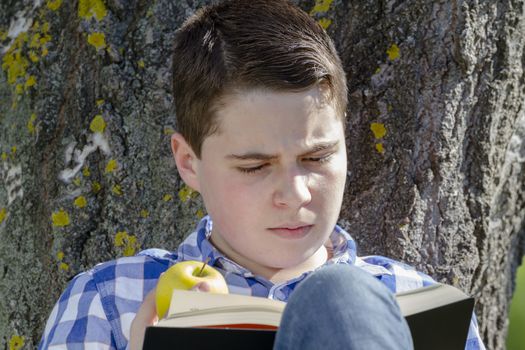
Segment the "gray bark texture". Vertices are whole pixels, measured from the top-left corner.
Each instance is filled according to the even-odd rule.
[[[98,263],[151,247],[174,249],[204,213],[203,202],[181,182],[170,153],[170,133],[177,129],[171,93],[171,44],[175,31],[186,17],[208,1],[176,0],[1,0],[0,5],[0,209],[0,349],[36,348],[49,313],[70,278]],[[509,301],[513,291],[515,271],[524,252],[525,182],[525,80],[525,5],[523,0],[460,1],[302,0],[295,2],[326,26],[335,42],[348,75],[349,97],[347,136],[349,168],[345,198],[339,223],[357,239],[359,255],[380,254],[407,262],[441,281],[455,285],[477,298],[476,310],[482,336],[488,349],[504,349]]]

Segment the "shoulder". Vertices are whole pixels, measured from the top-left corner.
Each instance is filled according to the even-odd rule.
[[[111,327],[106,317],[98,291],[96,284],[93,279],[92,271],[86,271],[74,277],[69,283],[52,310],[46,324],[43,336],[39,345],[39,349],[46,349],[50,347],[66,347],[71,343],[93,343],[105,347],[111,345]],[[90,325],[89,329],[87,326],[88,322]]]
[[[156,280],[162,272],[178,260],[176,255],[167,251],[159,249],[148,249],[141,252],[134,256],[128,257],[124,257],[98,264],[88,271],[92,276],[94,280],[97,284],[102,283],[114,282],[120,279],[148,280],[152,279]]]
[[[55,305],[48,319],[41,343],[41,348],[46,348],[51,345],[63,345],[72,342],[80,343],[93,342],[99,344],[109,345],[114,342],[117,348],[125,347],[129,333],[129,326],[144,298],[155,286],[159,276],[163,272],[177,260],[177,256],[172,253],[158,249],[151,249],[140,252],[137,256],[119,258],[98,264],[92,268],[75,276],[70,282]]]
[[[356,260],[356,265],[373,274],[387,286],[393,293],[397,293],[413,289],[427,286],[436,283],[436,281],[426,274],[417,270],[413,267],[407,264],[387,257],[375,255],[359,257]]]
[[[150,249],[141,252],[134,256],[120,258],[99,264],[94,267],[88,272],[91,276],[104,305],[104,309],[109,319],[117,319],[121,314],[135,313],[145,297],[155,286],[160,275],[176,262],[177,256],[164,250],[154,249]]]

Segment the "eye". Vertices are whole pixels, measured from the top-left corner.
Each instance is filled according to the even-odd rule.
[[[240,171],[244,173],[251,174],[255,173],[259,171],[264,168],[268,164],[264,164],[259,166],[246,168],[240,167],[236,168]]]
[[[305,158],[306,161],[319,163],[323,163],[328,161],[332,157],[333,153],[320,157],[313,157]]]

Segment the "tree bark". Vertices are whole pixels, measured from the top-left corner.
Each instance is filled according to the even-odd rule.
[[[349,168],[345,198],[339,223],[357,239],[359,255],[379,254],[405,261],[441,281],[451,283],[476,297],[480,331],[488,349],[504,349],[507,324],[507,308],[514,286],[515,271],[524,252],[525,240],[525,150],[524,1],[379,1],[294,1],[323,25],[334,39],[347,73],[349,89],[347,136]],[[178,176],[170,152],[169,137],[176,128],[170,81],[171,44],[175,31],[186,17],[208,1],[58,0],[23,1],[5,0],[0,4],[0,154],[0,348],[22,343],[28,349],[37,346],[46,318],[70,278],[100,262],[152,247],[174,249],[205,212],[202,200],[185,186]]]

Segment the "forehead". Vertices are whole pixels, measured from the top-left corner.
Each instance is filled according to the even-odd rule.
[[[272,108],[287,107],[297,107],[300,105],[304,108],[309,108],[313,109],[328,106],[335,109],[334,102],[330,97],[331,92],[329,88],[326,84],[318,84],[302,91],[291,91],[273,90],[269,88],[239,87],[227,90],[224,94],[215,101],[212,108],[217,116],[224,117],[230,113],[232,109],[242,108],[271,110]]]
[[[216,147],[231,148],[252,148],[259,151],[269,151],[274,152],[280,149],[302,149],[318,142],[326,142],[341,138],[343,126],[342,118],[337,116],[334,107],[327,97],[326,91],[317,85],[307,90],[300,92],[283,92],[270,90],[252,89],[227,95],[223,97],[215,110],[218,127],[218,132],[210,136],[205,140],[203,145],[212,143]]]

